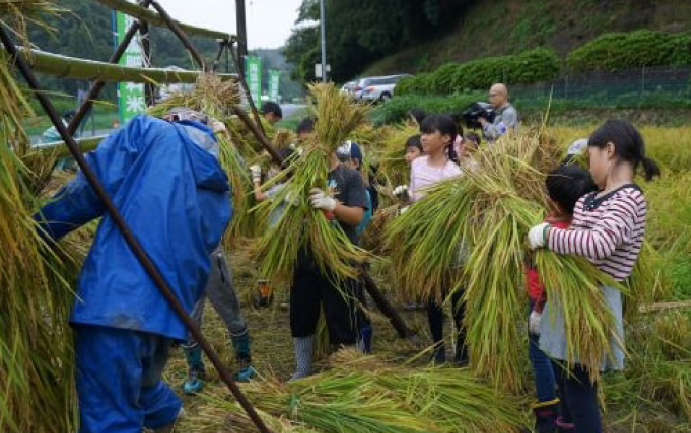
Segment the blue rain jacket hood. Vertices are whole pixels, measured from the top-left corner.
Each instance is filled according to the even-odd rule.
[[[228,181],[216,157],[208,150],[208,140],[216,141],[211,129],[197,122],[171,123],[147,116],[138,116],[100,143],[96,150],[86,155],[87,163],[115,203],[133,233],[189,314],[202,293],[210,270],[210,254],[218,245],[231,216]],[[79,277],[78,289],[71,317],[71,324],[103,326],[152,333],[180,340],[186,340],[186,329],[127,245],[120,231],[80,172],[37,216],[46,235],[58,240],[73,229],[95,218],[103,216]]]

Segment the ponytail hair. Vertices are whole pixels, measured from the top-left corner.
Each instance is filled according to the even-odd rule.
[[[610,119],[591,134],[588,140],[588,146],[597,147],[601,149],[606,147],[609,142],[613,143],[615,150],[615,156],[632,164],[635,173],[641,164],[643,167],[645,181],[651,181],[655,176],[660,176],[660,171],[655,161],[645,156],[645,145],[642,137],[637,129],[628,121],[621,119]]]
[[[641,161],[643,167],[644,173],[644,177],[646,181],[651,181],[656,175],[658,178],[661,174],[660,170],[657,165],[655,161],[650,158],[644,156]]]

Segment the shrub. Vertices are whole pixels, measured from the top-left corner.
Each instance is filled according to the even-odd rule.
[[[567,65],[571,71],[580,72],[595,70],[616,71],[647,66],[666,65],[680,65],[691,64],[691,32],[676,34],[644,30],[627,33],[614,33],[606,34],[587,43],[571,52],[567,57]]]
[[[560,60],[554,52],[544,48],[539,48],[515,55],[484,58],[463,63],[446,63],[433,72],[420,74],[413,79],[402,80],[397,87],[397,95],[440,95],[466,91],[470,89],[484,89],[496,82],[504,82],[509,84],[522,83],[531,83],[553,79],[560,73]]]

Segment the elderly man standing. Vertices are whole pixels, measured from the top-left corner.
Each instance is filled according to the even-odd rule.
[[[516,111],[512,105],[508,102],[509,97],[507,87],[501,83],[497,83],[491,86],[489,93],[489,101],[496,113],[495,120],[491,123],[486,119],[482,118],[479,119],[482,125],[484,137],[489,141],[494,141],[509,130],[516,130],[518,125],[518,116]]]

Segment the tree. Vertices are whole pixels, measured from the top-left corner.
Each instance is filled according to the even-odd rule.
[[[343,81],[356,75],[367,65],[381,57],[396,51],[411,43],[437,37],[455,21],[473,0],[456,1],[452,0],[379,0],[375,2],[367,0],[326,0],[328,62],[332,67],[332,78],[336,81]],[[284,49],[284,53],[289,61],[295,65],[295,77],[308,82],[314,78],[313,65],[320,62],[320,51],[319,26],[314,24],[320,17],[318,0],[303,0],[299,10],[296,29],[292,33]]]

